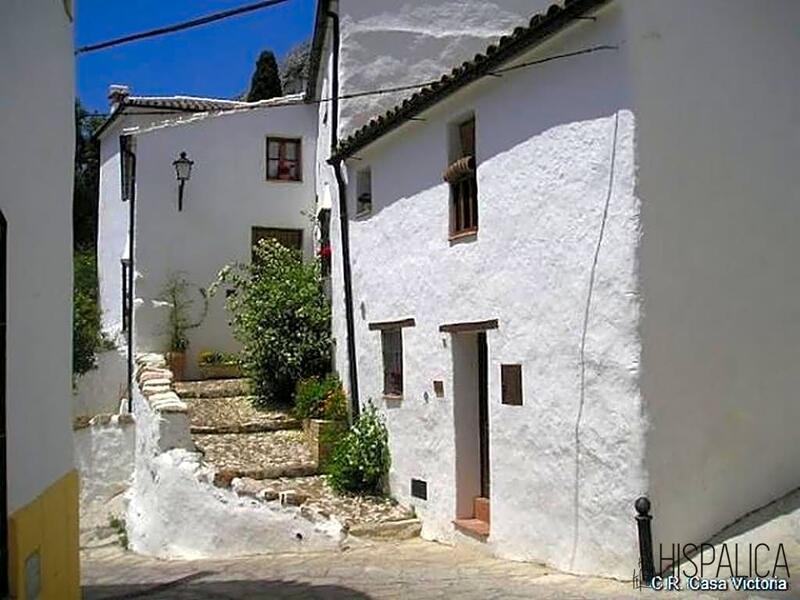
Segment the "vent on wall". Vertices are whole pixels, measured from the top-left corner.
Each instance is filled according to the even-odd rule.
[[[417,498],[424,500],[427,500],[427,482],[422,480],[416,479],[411,479],[411,496]]]

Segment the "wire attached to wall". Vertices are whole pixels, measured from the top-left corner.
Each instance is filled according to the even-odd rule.
[[[608,185],[597,242],[590,271],[588,290],[584,312],[580,346],[580,394],[578,411],[574,430],[575,448],[575,474],[573,504],[574,513],[573,538],[570,568],[574,568],[574,563],[576,556],[579,534],[580,466],[580,430],[585,405],[586,371],[586,359],[585,352],[590,312],[598,262],[607,222],[610,203],[612,196],[615,170],[619,123],[619,110],[615,114]]]

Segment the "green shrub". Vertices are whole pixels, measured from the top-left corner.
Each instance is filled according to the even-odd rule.
[[[273,240],[261,240],[254,250],[254,259],[250,264],[240,263],[224,268],[213,287],[225,286],[229,291],[226,303],[234,335],[243,345],[240,361],[243,372],[252,381],[257,404],[262,405],[271,401],[290,402],[299,379],[324,374],[330,365],[330,308],[323,292],[319,261],[303,264],[298,253],[285,247]]]
[[[73,283],[73,374],[83,374],[96,367],[96,356],[99,351],[109,348],[110,344],[102,335],[97,278],[96,256],[93,250],[75,251],[73,259],[74,276]]]
[[[335,447],[326,468],[331,486],[338,492],[345,492],[378,495],[383,493],[390,465],[390,456],[388,444],[388,432],[382,419],[373,406],[369,406],[363,413],[347,434],[340,438]]]
[[[230,353],[215,351],[202,351],[198,357],[198,365],[215,365],[225,366],[238,365],[239,361],[239,355],[234,353]]]
[[[334,374],[330,374],[323,378],[317,377],[306,378],[298,382],[295,394],[294,414],[297,418],[322,419],[345,421],[347,417],[347,404],[346,397],[339,378]]]

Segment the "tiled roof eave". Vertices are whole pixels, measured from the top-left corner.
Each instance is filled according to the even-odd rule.
[[[383,114],[373,119],[341,142],[337,150],[329,160],[330,163],[340,162],[407,122],[409,118],[420,114],[469,84],[483,77],[494,69],[539,45],[571,24],[579,17],[612,0],[565,0],[564,6],[551,5],[546,12],[532,16],[528,28],[517,28],[511,35],[503,36],[497,44],[490,45],[483,54],[478,54],[470,61],[465,62],[440,78],[438,82],[425,86]]]

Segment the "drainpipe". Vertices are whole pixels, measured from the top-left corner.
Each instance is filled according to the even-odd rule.
[[[127,276],[127,300],[126,304],[127,336],[127,407],[128,413],[132,413],[132,399],[134,372],[133,333],[133,320],[134,284],[135,258],[134,253],[135,219],[136,175],[136,155],[128,146],[125,150],[131,161],[131,175],[132,181],[130,199],[129,197],[128,252],[129,264]]]
[[[351,421],[357,420],[360,412],[356,355],[351,266],[350,261],[349,226],[346,183],[343,176],[341,159],[331,159],[330,163],[333,167],[337,183],[339,208],[345,303],[345,310],[347,334],[347,348],[349,368],[349,377],[351,401]],[[339,18],[338,13],[330,10],[326,13],[332,23],[332,50],[331,99],[331,154],[335,153],[338,146],[339,88],[339,58],[340,36]]]

